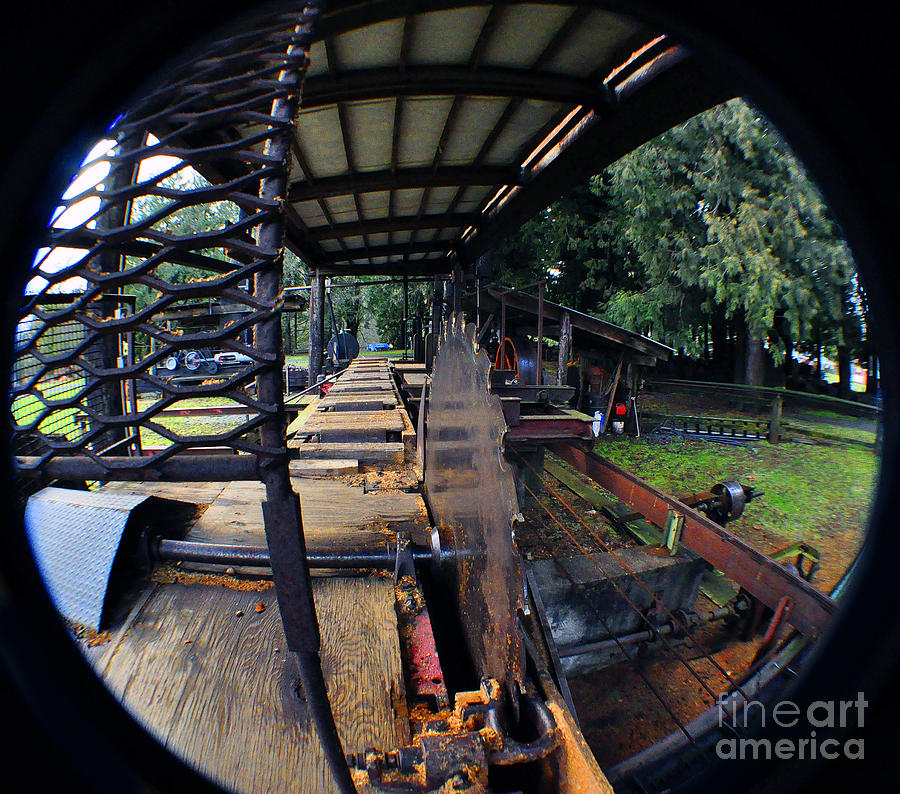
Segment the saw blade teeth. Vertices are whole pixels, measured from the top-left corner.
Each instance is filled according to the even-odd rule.
[[[472,660],[480,674],[501,681],[510,693],[524,677],[524,656],[516,621],[517,612],[525,605],[521,590],[522,566],[510,529],[519,510],[511,469],[503,458],[503,444],[507,428],[500,397],[490,392],[490,358],[476,343],[477,325],[466,321],[465,313],[452,313],[441,332],[441,343],[435,356],[427,411],[428,421],[425,455],[425,487],[436,522],[448,528],[445,536],[452,553],[446,569],[456,583],[460,621]]]

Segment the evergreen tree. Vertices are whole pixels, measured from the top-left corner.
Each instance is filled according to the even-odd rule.
[[[670,130],[626,156],[590,180],[590,200],[581,186],[528,224],[500,249],[506,271],[525,269],[520,279],[552,275],[551,288],[559,299],[637,331],[652,335],[694,357],[706,357],[721,376],[761,384],[765,351],[789,372],[792,350],[834,344],[848,376],[850,355],[859,352],[864,333],[863,298],[850,253],[821,196],[788,146],[764,116],[739,99],[711,109]]]

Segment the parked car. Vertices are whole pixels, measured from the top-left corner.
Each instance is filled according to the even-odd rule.
[[[370,352],[385,351],[391,350],[393,347],[390,343],[371,343],[367,345],[366,350]]]
[[[215,354],[213,358],[220,366],[244,364],[249,364],[253,362],[252,358],[244,354],[235,352],[221,352]]]

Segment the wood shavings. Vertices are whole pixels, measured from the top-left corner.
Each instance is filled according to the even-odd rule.
[[[109,631],[98,631],[95,629],[79,623],[70,623],[69,626],[75,637],[85,641],[88,647],[96,647],[111,642],[112,637]]]
[[[240,579],[236,577],[218,574],[193,573],[180,570],[173,565],[163,565],[156,569],[150,577],[151,581],[161,584],[170,584],[220,586],[235,590],[260,592],[273,588],[275,583],[270,580],[258,580]]]

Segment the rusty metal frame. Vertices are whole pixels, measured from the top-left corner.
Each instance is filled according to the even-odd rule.
[[[681,542],[773,610],[786,595],[793,602],[790,623],[808,638],[816,639],[825,632],[836,610],[835,601],[778,563],[721,527],[707,517],[671,496],[665,494],[634,475],[593,453],[571,444],[557,443],[546,446],[549,450],[626,503],[632,506],[654,524],[663,526],[671,510],[684,517]]]
[[[275,192],[266,185],[287,183],[288,156],[274,142],[288,139],[294,119],[277,111],[280,101],[295,103],[310,33],[295,31],[296,13],[265,16],[256,26],[222,42],[171,74],[166,84],[151,92],[121,116],[108,134],[117,144],[107,159],[111,176],[128,172],[131,178],[98,185],[60,202],[65,211],[89,198],[99,205],[93,215],[73,228],[49,227],[31,275],[44,280],[43,287],[25,297],[18,317],[39,326],[17,353],[38,363],[34,374],[11,387],[12,402],[40,406],[27,422],[13,425],[13,449],[33,453],[17,460],[20,475],[42,476],[64,457],[67,468],[96,473],[99,466],[105,480],[147,471],[194,447],[221,447],[266,458],[283,454],[283,440],[261,428],[280,422],[280,350],[270,328],[279,322],[284,189]],[[155,421],[158,415],[188,397],[225,397],[247,408],[248,419],[220,434],[180,434]],[[199,346],[214,346],[248,355],[253,363],[235,373],[196,385],[175,385],[154,371],[167,357]],[[247,310],[238,318],[219,330],[178,333],[161,320],[161,314],[185,301],[224,296]],[[153,352],[121,367],[106,358],[99,363],[88,354],[98,345],[106,347],[132,333],[154,339]],[[149,458],[101,454],[117,438],[137,433],[142,426],[167,439],[168,447]],[[123,413],[121,391],[138,380],[160,391],[163,396],[143,411]],[[195,208],[228,207],[208,232],[164,225]],[[88,431],[80,435],[53,436],[42,429],[54,416],[75,410],[89,417]],[[110,295],[131,296],[138,289],[152,294],[146,305],[127,316],[116,317],[109,309]],[[50,350],[41,341],[65,323],[84,329],[81,342]],[[84,279],[83,293],[60,309],[46,303],[69,279]],[[175,158],[175,165],[150,178],[137,180],[142,161],[160,154]],[[167,264],[196,267],[197,278],[180,283],[165,274]],[[187,166],[203,177],[187,189],[170,180]],[[61,268],[50,263],[53,252],[67,249],[75,261]],[[140,218],[132,211],[141,200],[157,202]],[[295,82],[282,79],[288,72],[298,75]]]

